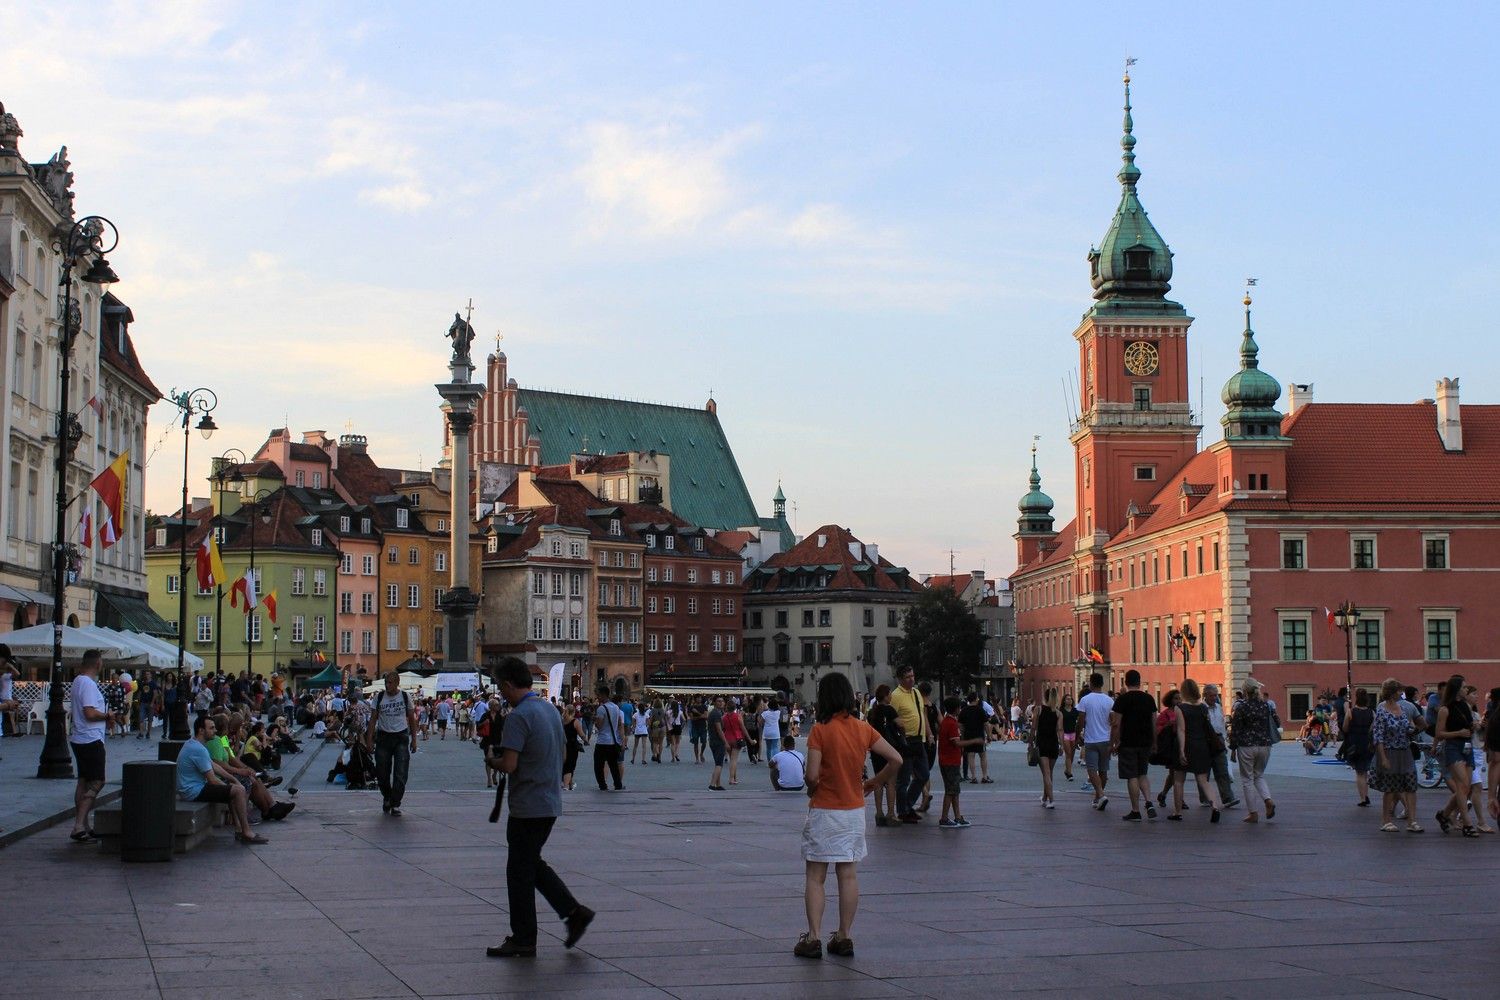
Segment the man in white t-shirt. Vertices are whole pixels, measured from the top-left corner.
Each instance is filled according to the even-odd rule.
[[[1094,672],[1089,677],[1090,692],[1078,701],[1079,722],[1084,748],[1085,765],[1094,790],[1093,808],[1102,810],[1108,805],[1105,790],[1111,753],[1111,716],[1114,700],[1103,692],[1104,679],[1101,673]]]
[[[769,764],[778,751],[782,741],[780,729],[781,719],[779,702],[773,698],[769,703],[767,709],[760,714],[762,726],[763,749],[765,758]]]
[[[110,718],[102,692],[97,681],[103,655],[97,649],[85,652],[71,687],[70,700],[70,719],[72,732],[69,740],[77,768],[77,784],[75,794],[75,818],[70,839],[79,843],[91,842],[96,839],[88,823],[89,815],[105,780],[106,759],[105,742],[106,724]]]
[[[779,741],[782,749],[770,758],[769,767],[773,788],[779,791],[802,791],[805,784],[805,760],[802,754],[795,751],[795,738],[789,735]]]

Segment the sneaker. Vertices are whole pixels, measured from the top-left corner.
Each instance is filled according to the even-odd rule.
[[[821,942],[816,938],[804,933],[798,940],[793,950],[793,955],[800,958],[821,959],[823,955],[823,948]]]
[[[1158,814],[1155,807],[1147,802],[1146,809],[1147,816],[1152,819],[1156,819]]]
[[[947,819],[941,819],[938,824],[939,828],[950,829],[958,828],[959,824],[955,821]]]
[[[573,948],[584,933],[596,915],[594,911],[578,903],[566,919],[567,934],[564,943],[565,948]]]
[[[486,956],[494,958],[527,957],[536,957],[536,944],[519,944],[511,937],[507,936],[500,946],[493,946],[486,949]]]
[[[1133,822],[1142,822],[1142,816],[1140,812],[1132,811],[1122,816],[1122,821]]]
[[[385,798],[382,802],[382,813],[389,813],[391,810],[391,804],[389,799]]]
[[[1109,799],[1106,795],[1095,802],[1094,808],[1100,811],[1104,811],[1108,804]]]
[[[1049,800],[1044,803],[1044,808],[1050,810],[1055,808],[1055,802]]]
[[[392,805],[390,812],[391,817],[401,817],[402,815],[401,807]],[[534,951],[534,945],[533,947],[533,953]]]
[[[844,957],[852,957],[854,953],[854,945],[852,939],[835,932],[830,937],[827,948],[829,954]]]
[[[1240,800],[1237,798],[1233,798],[1224,804],[1224,809],[1234,808],[1240,804]]]
[[[965,818],[960,818],[955,821],[960,828],[969,828],[972,824]]]

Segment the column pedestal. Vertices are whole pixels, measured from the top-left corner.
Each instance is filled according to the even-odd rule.
[[[450,585],[440,606],[445,615],[443,672],[473,672],[478,670],[482,657],[474,645],[474,617],[480,603],[480,595],[470,590],[470,528],[473,517],[471,507],[469,435],[475,420],[475,410],[485,391],[485,385],[472,381],[473,367],[466,358],[455,355],[450,363],[451,381],[435,385],[446,406],[451,438],[450,524]]]

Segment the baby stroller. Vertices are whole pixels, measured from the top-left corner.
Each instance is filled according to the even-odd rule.
[[[373,758],[351,721],[346,722],[338,734],[345,747],[333,769],[328,774],[327,782],[333,783],[340,774],[345,777],[346,790],[361,790],[375,787],[375,771]]]

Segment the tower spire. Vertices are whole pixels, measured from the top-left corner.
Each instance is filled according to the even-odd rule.
[[[1129,69],[1137,60],[1127,56],[1125,73],[1123,77],[1124,91],[1124,103],[1123,132],[1121,141],[1123,165],[1117,177],[1125,188],[1133,190],[1140,175],[1140,170],[1135,165],[1134,149],[1136,142],[1133,132],[1133,122],[1130,89],[1131,79]]]

